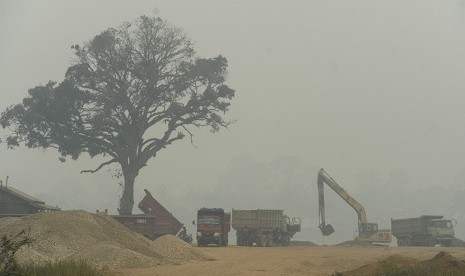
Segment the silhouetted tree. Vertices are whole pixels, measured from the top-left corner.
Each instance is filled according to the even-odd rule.
[[[94,169],[81,171],[93,173],[108,165],[115,163],[120,165],[124,182],[119,211],[126,214],[132,212],[133,204],[134,182],[141,169],[161,150],[188,135],[192,139],[194,127],[209,127],[214,133],[233,122],[224,118],[235,92],[224,83],[227,71],[227,61],[223,56],[207,59],[195,58],[192,43],[181,30],[160,19],[143,16],[133,22],[124,24],[120,27],[107,29],[84,45],[73,45],[76,60],[68,69],[62,83],[50,82],[44,86],[38,86],[29,90],[29,95],[22,103],[7,108],[2,114],[0,122],[3,128],[10,128],[11,132],[6,141],[10,149],[24,143],[28,148],[56,148],[61,155],[60,160],[65,161],[68,156],[75,160],[83,153],[88,153],[91,157],[102,156],[107,160]]]

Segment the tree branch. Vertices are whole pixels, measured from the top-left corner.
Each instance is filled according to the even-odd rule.
[[[94,173],[98,171],[105,166],[110,165],[110,164],[118,162],[116,159],[111,159],[113,160],[110,160],[101,164],[94,170],[84,170],[79,173]]]

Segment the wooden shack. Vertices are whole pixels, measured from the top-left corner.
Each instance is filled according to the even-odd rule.
[[[44,212],[59,211],[61,208],[50,206],[45,204],[45,202],[25,193],[18,190],[10,186],[6,186],[0,185],[0,217],[15,216],[20,216],[37,213]]]

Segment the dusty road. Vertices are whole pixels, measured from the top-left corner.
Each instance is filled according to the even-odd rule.
[[[344,271],[356,268],[366,264],[374,262],[394,254],[411,257],[421,260],[430,259],[441,251],[445,251],[457,258],[465,261],[465,248],[445,248],[435,247],[431,248],[419,247],[369,247],[324,247],[320,246],[314,247],[299,246],[262,248],[258,247],[244,247],[230,246],[226,248],[207,247],[209,248],[198,248],[213,260],[207,261],[197,261],[179,265],[162,265],[150,268],[136,268],[117,271],[116,275],[142,276],[157,275],[253,275],[261,276],[266,275],[330,275],[337,271]]]

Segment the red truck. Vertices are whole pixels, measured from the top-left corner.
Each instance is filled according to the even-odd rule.
[[[159,237],[167,234],[176,235],[180,230],[183,224],[176,219],[172,214],[155,199],[147,189],[144,190],[146,194],[145,196],[138,205],[139,209],[145,214],[123,215],[112,215],[112,217],[130,229],[153,240]]]
[[[206,246],[210,244],[215,244],[218,246],[228,246],[228,234],[230,230],[230,225],[231,216],[229,212],[224,212],[224,209],[220,208],[200,208],[197,213],[197,243],[199,247]]]

